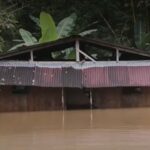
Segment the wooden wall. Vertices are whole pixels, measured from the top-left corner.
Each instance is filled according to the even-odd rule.
[[[125,88],[106,88],[92,89],[93,104],[93,108],[122,108],[141,107],[150,107],[150,88],[148,87],[134,88],[136,87],[129,87]],[[66,104],[68,109],[79,109],[90,108],[90,103],[89,90],[87,89],[65,89],[65,98]]]
[[[29,87],[29,89],[24,93],[14,93],[11,86],[3,87],[1,85],[0,90],[0,112],[20,111],[30,111],[49,110],[58,110],[62,109],[61,96],[61,89],[51,88],[47,88]]]
[[[108,88],[94,89],[93,92],[93,104],[95,108],[123,108],[140,107],[149,107],[150,105],[150,88],[143,87],[141,88]]]
[[[33,87],[29,87],[28,91],[24,93],[20,94],[13,92],[12,87],[10,86],[1,86],[0,89],[0,112],[24,111],[30,111],[51,110],[62,110],[62,89],[60,88],[47,88]],[[93,108],[119,108],[140,107],[149,107],[150,105],[150,88],[106,88],[92,89],[93,104]],[[68,109],[81,109],[90,108],[90,104],[89,91],[88,89],[66,88],[64,90],[65,108]]]
[[[89,90],[82,89],[76,88],[66,88],[65,90],[64,88],[65,96],[66,109],[86,109],[90,108],[89,92]]]

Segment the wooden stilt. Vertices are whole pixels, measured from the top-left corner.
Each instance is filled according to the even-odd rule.
[[[64,94],[64,88],[62,88],[62,109],[64,110],[65,109],[65,105]]]
[[[62,129],[65,129],[65,111],[63,109],[62,114]]]
[[[93,106],[93,101],[92,90],[90,88],[90,107],[92,110]]]
[[[93,109],[91,109],[90,112],[90,127],[93,128]]]
[[[80,45],[78,39],[75,44],[76,54],[76,60],[77,62],[80,61],[80,54],[81,54],[85,57],[94,62],[96,62],[94,59],[81,50],[80,49]]]

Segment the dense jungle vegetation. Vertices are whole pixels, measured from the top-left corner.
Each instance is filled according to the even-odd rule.
[[[150,51],[150,0],[84,0],[81,1],[77,0],[0,0],[0,51],[2,52],[15,49],[20,45],[31,45],[35,43],[45,42],[68,36],[72,35],[79,34],[83,36],[87,36],[97,38],[114,43],[115,43],[132,47],[140,48],[146,51]]]

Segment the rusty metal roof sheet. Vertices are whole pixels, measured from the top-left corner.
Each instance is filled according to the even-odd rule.
[[[27,62],[22,62],[18,63],[14,62],[4,62],[0,63],[0,85],[19,85],[28,86],[51,87],[73,87],[84,88],[82,87],[88,88],[111,87],[122,87],[145,86],[150,86],[150,61],[141,61],[136,62],[135,60],[130,62],[118,62],[120,63],[112,62],[95,62],[97,63],[89,62],[82,63],[68,62],[62,64],[58,62],[54,64],[41,62],[35,62],[31,63]]]
[[[34,82],[33,86],[49,87],[60,87],[64,86],[62,84],[62,77],[61,72],[62,74],[62,69],[60,68],[47,68],[35,67],[36,69],[34,77]]]

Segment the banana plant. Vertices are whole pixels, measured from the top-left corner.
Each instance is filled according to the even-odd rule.
[[[21,36],[22,40],[22,42],[12,47],[10,50],[14,50],[20,47],[24,46],[28,46],[33,45],[39,43],[43,43],[56,40],[60,38],[62,38],[70,35],[70,33],[73,29],[75,25],[75,22],[77,17],[75,13],[74,13],[67,17],[61,20],[58,24],[58,26],[56,26],[54,21],[51,15],[45,12],[41,12],[40,14],[40,18],[37,18],[33,16],[30,16],[30,17],[36,24],[41,30],[41,36],[39,40],[38,40],[28,31],[24,29],[19,29],[19,32]]]
[[[40,19],[37,18],[33,16],[30,16],[30,17],[36,24],[36,25],[40,27],[41,31],[41,35],[42,35],[40,39],[45,39],[38,42],[45,42],[55,40],[69,36],[70,36],[72,31],[73,31],[76,24],[77,17],[76,13],[73,13],[67,17],[66,17],[60,21],[57,25],[56,27],[55,22],[53,19],[51,15],[45,12],[41,12],[40,17]],[[92,33],[97,31],[97,29],[91,29],[84,31],[78,34],[82,36],[85,36]],[[49,34],[49,36],[46,35]],[[45,38],[46,37],[48,38]]]
[[[77,20],[77,15],[74,13],[71,14],[71,15],[63,19],[59,22],[57,26],[57,30],[58,38],[61,38],[69,36],[70,34],[73,30],[75,26],[76,18]]]
[[[40,14],[40,18],[39,19],[33,16],[30,16],[31,20],[35,22],[38,27],[40,27],[41,32],[41,36],[39,40],[38,40],[28,31],[24,29],[19,29],[19,32],[23,40],[23,43],[18,44],[11,48],[10,50],[13,50],[19,47],[24,46],[28,46],[39,43],[43,43],[51,41],[55,41],[55,40],[69,36],[70,36],[72,31],[73,31],[76,24],[77,16],[75,13],[73,13],[67,17],[63,19],[59,22],[57,26],[55,25],[55,21],[54,21],[52,16],[49,14],[45,12],[41,12]],[[75,52],[71,49],[67,49],[66,55],[67,55],[66,57],[71,59],[74,58],[75,58]],[[97,29],[92,29],[84,31],[81,33],[79,33],[79,35],[84,36],[88,34],[90,34],[97,31]],[[56,53],[54,57],[58,57],[62,54],[60,53]]]
[[[143,20],[143,18],[138,18],[134,25],[134,38],[137,49],[138,48],[145,50],[150,51],[150,31],[147,31],[145,27],[146,26],[145,22],[147,21]]]
[[[4,39],[0,36],[0,52],[3,52],[4,43]]]
[[[41,37],[39,41],[39,43],[41,43],[57,40],[58,38],[57,29],[54,21],[51,15],[45,12],[41,12],[40,15],[40,23],[41,33]]]
[[[150,51],[150,33],[141,33],[141,36],[139,40],[137,42],[136,40],[136,45],[138,48]]]

